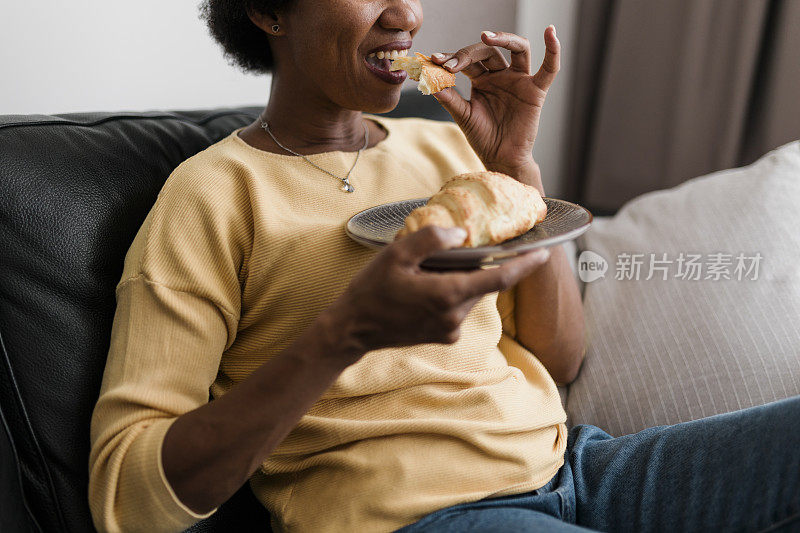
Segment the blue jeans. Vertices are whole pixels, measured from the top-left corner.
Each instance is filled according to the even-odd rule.
[[[800,532],[800,396],[764,405],[675,425],[654,427],[615,439],[593,425],[579,425],[570,429],[564,465],[544,487],[521,494],[489,498],[440,509],[395,533],[522,532],[526,531],[569,532],[590,530],[684,532],[697,531]]]

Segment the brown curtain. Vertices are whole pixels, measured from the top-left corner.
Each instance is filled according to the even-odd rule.
[[[770,150],[800,137],[800,0],[583,0],[580,8],[575,72],[567,155],[566,196],[589,207],[598,214],[611,214],[629,199],[649,191],[674,186],[686,180],[716,170],[748,164]]]

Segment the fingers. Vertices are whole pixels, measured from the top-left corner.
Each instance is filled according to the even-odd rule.
[[[471,64],[461,70],[462,73],[471,79],[477,78],[479,76],[490,71],[484,64],[484,63],[479,61]]]
[[[533,78],[534,84],[546,93],[552,84],[560,68],[560,43],[557,38],[555,28],[553,25],[547,27],[544,34],[545,48],[546,48],[543,63]]]
[[[421,229],[401,238],[390,245],[399,256],[401,260],[407,264],[417,265],[430,255],[437,251],[456,247],[462,245],[467,236],[467,232],[461,228],[444,228],[437,226],[426,226]]]
[[[525,38],[512,33],[504,32],[494,32],[484,31],[481,35],[482,41],[489,46],[505,48],[511,52],[511,68],[529,75],[531,70],[531,52],[529,40]]]
[[[479,52],[476,56],[481,64],[485,66],[488,71],[494,71],[503,70],[509,67],[509,64],[501,52],[500,49],[495,46],[488,44],[484,47],[478,47]]]
[[[486,72],[505,70],[509,65],[498,48],[481,42],[467,46],[454,53],[447,52],[432,54],[431,59],[434,63],[442,66],[453,73],[461,72],[471,78],[476,77]]]
[[[461,126],[469,120],[471,110],[469,102],[465,99],[456,91],[455,87],[450,87],[443,90],[432,94],[437,100],[450,114],[455,120],[457,125]]]
[[[436,53],[431,56],[432,61],[454,73],[461,72],[471,78],[476,78],[487,72],[492,72],[508,68],[529,75],[531,71],[531,49],[529,40],[513,33],[484,31],[481,35],[481,42],[467,46],[454,53]],[[556,35],[555,27],[551,25],[546,28],[544,35],[545,53],[541,67],[532,78],[535,85],[545,94],[552,84],[560,68],[560,43]],[[511,61],[510,66],[501,53],[500,47],[511,51]]]
[[[470,273],[460,274],[463,293],[464,297],[476,297],[487,293],[506,290],[516,285],[519,281],[548,260],[550,253],[548,249],[542,248],[521,255],[505,262],[498,267],[481,270]]]

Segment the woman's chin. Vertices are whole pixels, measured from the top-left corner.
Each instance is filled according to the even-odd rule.
[[[395,88],[391,88],[378,92],[371,92],[369,100],[365,99],[361,105],[361,111],[368,113],[375,114],[386,113],[392,111],[398,104],[402,93],[401,84]]]

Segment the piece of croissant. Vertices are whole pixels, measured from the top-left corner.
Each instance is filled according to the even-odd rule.
[[[404,56],[393,59],[389,71],[405,70],[409,75],[412,80],[419,81],[418,88],[423,94],[428,95],[438,92],[444,89],[455,85],[455,75],[442,67],[432,62],[429,57],[415,51],[415,57]]]
[[[429,225],[445,227],[461,227],[467,231],[467,237],[462,246],[473,247],[498,244],[525,233],[546,217],[547,207],[538,190],[534,187],[522,183],[502,173],[483,171],[462,174],[451,178],[428,201],[426,205],[414,209],[405,219],[405,226],[396,234],[395,240]]]

